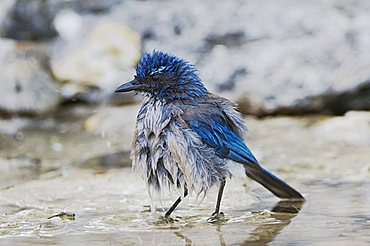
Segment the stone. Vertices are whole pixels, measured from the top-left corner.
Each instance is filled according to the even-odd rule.
[[[111,96],[116,85],[132,78],[134,71],[133,67],[141,53],[139,33],[142,39],[145,52],[155,49],[173,53],[188,60],[196,65],[207,87],[213,92],[228,98],[237,103],[242,113],[260,115],[324,113],[341,115],[350,110],[370,110],[370,76],[368,70],[370,63],[367,53],[370,49],[367,32],[369,28],[370,18],[366,11],[370,6],[367,0],[359,0],[356,5],[346,1],[334,0],[304,5],[293,0],[288,0],[281,4],[266,0],[257,2],[217,1],[188,2],[148,1],[47,1],[33,0],[31,1],[17,1],[13,10],[9,12],[8,19],[17,15],[21,24],[6,24],[11,22],[4,21],[4,26],[12,26],[10,33],[17,39],[49,39],[58,33],[62,39],[55,39],[58,44],[52,48],[53,58],[57,65],[53,70],[60,80],[77,83],[81,88],[71,86],[61,89],[68,94],[64,100],[98,103],[105,100],[113,104],[122,104],[134,102],[132,95]],[[6,9],[13,4],[10,0],[1,4]],[[129,49],[123,47],[132,47],[133,54],[128,55]],[[213,5],[212,14],[209,14],[209,5]],[[92,15],[97,12],[105,14],[100,16]],[[125,27],[126,25],[135,30],[138,34]],[[118,46],[114,40],[120,40]],[[35,15],[36,10],[41,14]]]
[[[52,21],[55,14],[54,10],[51,5],[51,1],[31,0],[32,1],[17,0],[10,11],[8,12],[8,16],[2,24],[2,36],[8,38],[20,40],[42,40],[49,39],[55,37],[57,33],[52,25]]]
[[[65,85],[76,84],[85,88],[85,90],[93,88],[100,90],[103,94],[95,96],[95,98],[102,98],[98,102],[104,98],[109,98],[116,86],[125,81],[131,80],[135,72],[134,67],[141,56],[141,40],[138,34],[127,26],[112,22],[100,22],[95,25],[89,33],[80,40],[76,40],[69,42],[70,46],[54,55],[52,61],[52,67],[53,73],[58,80],[66,82]],[[132,99],[126,99],[127,97],[132,98],[133,94],[121,96],[127,101],[132,101]]]
[[[197,2],[161,1],[151,2],[124,1],[111,12],[110,17],[128,24],[140,33],[143,38],[144,49],[151,52],[154,48],[179,55],[196,65],[204,82],[211,91],[226,97],[239,104],[243,113],[259,115],[323,113],[342,114],[349,110],[370,110],[370,59],[368,55],[370,49],[368,31],[370,29],[369,2],[365,0],[357,1],[356,5],[347,1],[332,0],[311,4],[288,0],[283,4],[267,0],[251,2],[225,1],[208,1]],[[212,4],[212,15],[209,8]]]
[[[0,76],[0,111],[4,114],[20,114],[41,115],[52,111],[56,109],[60,102],[61,97],[59,91],[59,84],[54,80],[49,67],[49,60],[48,55],[44,52],[40,46],[27,43],[20,43],[10,40],[0,39],[0,65],[2,69]]]
[[[0,2],[0,23],[4,23],[5,22],[9,12],[15,3],[16,0],[4,0]],[[0,26],[0,34],[1,32],[1,24]]]
[[[83,27],[82,18],[83,17],[72,10],[61,10],[56,16],[54,20],[54,26],[58,33],[60,37],[64,40],[71,41],[77,37]]]
[[[92,0],[87,1],[83,0],[76,0],[72,1],[68,0],[19,0],[10,2],[9,0],[5,0],[0,3],[0,7],[4,8],[10,6],[7,10],[7,16],[2,23],[1,28],[1,36],[19,40],[48,40],[56,37],[58,34],[53,24],[54,18],[59,11],[67,9],[72,9],[80,13],[99,13],[108,11],[113,6],[119,3],[121,0],[110,0],[106,1]]]

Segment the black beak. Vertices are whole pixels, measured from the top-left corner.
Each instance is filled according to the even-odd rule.
[[[126,92],[136,90],[140,90],[144,89],[145,85],[143,84],[135,84],[136,80],[135,79],[131,81],[130,81],[119,86],[115,91],[116,92]]]

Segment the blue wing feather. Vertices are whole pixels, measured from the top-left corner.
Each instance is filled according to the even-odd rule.
[[[215,149],[218,156],[222,158],[227,158],[240,163],[245,164],[256,164],[258,163],[256,159],[240,137],[233,131],[221,117],[214,117],[207,122],[194,118],[188,121],[189,126],[196,132],[204,143],[211,147]]]
[[[198,135],[202,142],[215,150],[215,154],[221,158],[229,159],[244,165],[246,175],[259,183],[269,190],[278,197],[285,198],[304,199],[302,195],[282,180],[261,167],[249,149],[244,142],[242,136],[244,131],[242,121],[237,114],[230,114],[229,109],[218,105],[219,104],[210,102],[201,102],[197,104],[189,105],[184,106],[183,110],[184,114],[182,116],[185,121],[192,130]]]

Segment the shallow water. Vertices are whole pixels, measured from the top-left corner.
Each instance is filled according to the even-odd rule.
[[[247,118],[250,134],[247,139],[249,145],[263,165],[286,181],[303,194],[307,201],[303,204],[281,203],[267,191],[256,183],[246,178],[235,177],[227,182],[221,208],[225,215],[223,223],[212,224],[205,222],[213,211],[217,194],[217,189],[211,189],[203,202],[193,196],[185,199],[173,213],[174,223],[165,223],[160,217],[164,209],[168,208],[178,195],[164,193],[161,199],[163,206],[157,201],[158,212],[154,213],[147,211],[151,203],[143,180],[129,168],[128,153],[137,106],[124,108],[130,117],[117,117],[119,109],[104,109],[103,119],[92,132],[83,130],[84,120],[91,115],[91,111],[71,123],[58,120],[44,127],[36,120],[35,127],[22,130],[21,140],[15,140],[1,135],[0,170],[0,245],[48,245],[52,244],[73,245],[109,245],[113,244],[132,245],[236,245],[255,244],[288,245],[370,245],[370,164],[368,140],[364,129],[370,129],[370,125],[364,121],[362,129],[353,126],[362,123],[346,117],[324,118],[297,118],[279,117],[260,120],[252,118]],[[75,219],[55,217],[47,219],[62,212],[75,214]],[[123,133],[121,127],[125,125]]]
[[[249,242],[264,243],[271,242],[272,245],[285,245],[289,243],[301,245],[313,244],[338,245],[365,245],[370,243],[370,182],[329,182],[315,181],[299,184],[294,180],[288,180],[305,194],[307,201],[303,204],[278,201],[262,188],[248,180],[237,178],[227,182],[222,208],[225,213],[225,221],[214,225],[205,221],[212,212],[217,191],[212,189],[201,204],[194,198],[186,199],[174,213],[174,223],[160,222],[160,211],[150,214],[144,206],[150,204],[144,185],[139,177],[131,172],[130,168],[110,170],[102,174],[97,174],[89,170],[70,168],[62,177],[34,181],[1,191],[0,206],[0,245],[23,244],[46,244],[85,245],[87,241],[92,245],[115,243],[127,245],[134,244],[175,245],[242,245]],[[75,220],[56,218],[46,219],[63,211],[77,214]],[[162,199],[165,208],[169,206],[175,196]]]

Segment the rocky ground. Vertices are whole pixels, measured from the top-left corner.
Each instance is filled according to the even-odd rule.
[[[4,0],[0,2],[0,99],[0,243],[32,243],[34,238],[43,238],[44,243],[83,243],[84,237],[101,243],[100,232],[113,242],[149,242],[154,237],[154,243],[185,244],[210,242],[221,244],[273,241],[277,244],[308,242],[318,243],[334,239],[333,243],[346,245],[353,240],[361,244],[369,240],[369,232],[370,120],[370,58],[370,29],[369,2],[333,0],[304,3],[292,0],[276,1],[159,1],[115,0],[102,1]],[[177,213],[184,218],[172,225],[154,225],[149,213],[139,213],[149,200],[139,175],[131,173],[129,155],[134,122],[141,98],[131,94],[112,94],[117,85],[133,77],[136,64],[142,53],[155,49],[175,53],[196,65],[205,84],[210,90],[234,101],[245,115],[250,131],[247,141],[259,160],[269,169],[285,179],[305,194],[307,201],[299,215],[278,215],[270,212],[274,204],[269,194],[257,185],[245,179],[235,179],[226,187],[230,191],[223,205],[229,221],[220,227],[214,227],[203,222],[213,206],[215,191],[199,206],[189,200]],[[76,213],[76,220],[46,219],[52,215],[63,211]],[[164,207],[168,206],[172,198],[164,197]]]
[[[32,66],[32,60],[43,63],[38,52],[12,58],[12,54],[27,53],[29,42],[40,44],[50,58],[51,72],[61,88],[57,89],[65,100],[80,100],[94,103],[110,98],[113,86],[132,77],[134,67],[142,52],[157,49],[176,54],[196,64],[205,83],[214,92],[227,97],[238,103],[242,112],[254,115],[323,113],[342,114],[349,110],[366,110],[370,108],[369,71],[369,39],[370,19],[368,12],[370,5],[368,1],[352,1],[330,0],[304,4],[293,0],[288,0],[278,3],[269,0],[259,1],[152,1],[120,0],[100,1],[4,0],[0,14],[1,53],[0,61],[5,65],[12,61],[14,69],[6,68],[9,72],[0,78],[10,82],[2,84],[1,93],[9,96],[9,84],[16,93],[19,84],[27,84],[28,79],[45,77],[40,80],[40,87],[45,80],[50,82],[49,88],[55,88],[54,81],[44,76],[45,68],[36,69],[36,74],[28,74],[20,78],[16,71],[26,64]],[[57,96],[52,96],[48,90],[42,91],[36,83],[34,90],[48,98],[38,103],[36,94],[34,100],[36,105],[51,101],[50,105],[56,105]],[[0,107],[4,111],[13,111],[17,106],[21,112],[28,109],[8,98]],[[132,97],[123,96],[109,101],[115,103],[132,103]],[[36,114],[44,112],[45,108],[40,106],[40,111],[28,110]],[[17,93],[18,98],[24,94]]]

